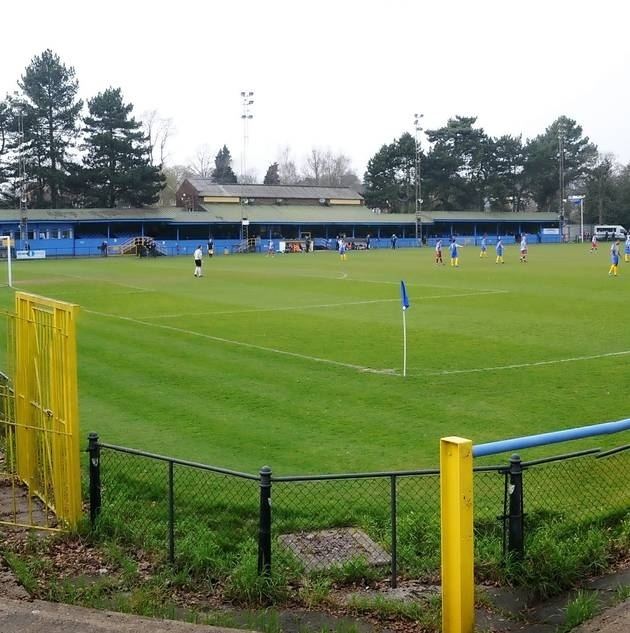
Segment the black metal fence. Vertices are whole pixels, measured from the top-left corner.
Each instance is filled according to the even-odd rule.
[[[171,562],[184,566],[197,564],[205,557],[214,561],[216,575],[235,566],[246,545],[258,552],[258,573],[269,573],[272,565],[272,552],[288,551],[299,558],[305,572],[339,567],[356,558],[374,559],[389,571],[394,587],[399,573],[416,578],[439,570],[440,530],[439,470],[277,477],[265,466],[257,476],[101,443],[95,433],[89,437],[90,469],[90,513],[92,522],[148,548],[162,547]],[[474,468],[474,495],[475,541],[491,545],[499,556],[523,556],[526,533],[541,523],[553,521],[569,524],[593,520],[630,510],[630,445],[606,452],[595,449],[526,462],[513,455],[508,464]]]

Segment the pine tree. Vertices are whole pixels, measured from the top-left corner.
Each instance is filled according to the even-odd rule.
[[[36,199],[37,206],[49,206],[57,209],[63,202],[69,162],[69,155],[78,133],[77,122],[82,106],[82,101],[76,99],[78,85],[73,68],[65,66],[57,55],[48,49],[38,56],[34,57],[18,84],[23,93],[25,112],[25,132],[30,158],[30,172],[37,182]]]
[[[597,146],[590,142],[589,138],[582,135],[582,128],[576,121],[565,116],[560,116],[543,133],[528,141],[525,148],[526,161],[524,175],[533,199],[540,211],[551,211],[559,206],[563,209],[565,204],[560,201],[559,168],[559,135],[563,130],[563,181],[566,189],[574,182],[580,181],[596,163],[598,153]]]
[[[274,161],[274,163],[270,165],[265,176],[263,184],[268,185],[280,185],[279,167],[278,163]]]
[[[230,151],[225,144],[215,157],[215,168],[212,173],[212,182],[219,184],[237,184],[237,178],[231,166],[232,161]]]
[[[85,120],[85,140],[84,149],[88,152],[85,159],[86,173],[86,203],[90,206],[111,207],[120,206],[141,206],[156,203],[165,178],[160,173],[159,167],[150,166],[149,142],[141,128],[141,124],[131,116],[133,105],[124,103],[120,89],[109,88],[88,101],[89,115]]]
[[[408,170],[403,167],[414,160],[405,155],[403,150],[410,144],[403,142],[407,135],[402,135],[403,143],[397,140],[388,145],[383,145],[377,153],[369,160],[364,177],[365,190],[364,195],[366,203],[370,208],[378,208],[392,212],[401,212],[408,211],[409,204],[408,191],[410,190]],[[415,152],[415,145],[412,151]]]

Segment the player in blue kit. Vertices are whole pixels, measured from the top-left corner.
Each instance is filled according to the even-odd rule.
[[[624,261],[629,263],[630,259],[630,234],[628,234],[625,241],[624,248]]]
[[[487,257],[487,236],[488,235],[484,234],[481,240],[481,243],[480,258]]]
[[[463,245],[458,244],[455,238],[452,238],[451,242],[449,246],[451,261],[451,267],[459,267],[458,249],[463,247]]]
[[[347,256],[346,252],[347,250],[347,246],[344,238],[343,237],[339,239],[338,244],[338,250],[340,257],[341,260],[343,261],[347,260]]]
[[[611,264],[609,271],[609,275],[617,276],[618,265],[619,263],[619,259],[620,243],[617,239],[611,246],[610,250]]]
[[[495,262],[496,264],[500,263],[504,264],[504,247],[502,239],[499,236],[497,243],[495,247],[496,251],[496,258]]]

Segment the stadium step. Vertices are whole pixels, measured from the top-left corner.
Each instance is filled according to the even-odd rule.
[[[166,255],[165,250],[160,247],[154,238],[146,236],[132,237],[120,246],[120,254],[124,255],[128,255],[147,256],[145,255],[161,256]]]

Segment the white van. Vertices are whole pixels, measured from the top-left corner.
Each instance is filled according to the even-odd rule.
[[[623,226],[619,225],[594,225],[594,234],[596,238],[601,240],[608,239],[625,239],[627,232]]]

